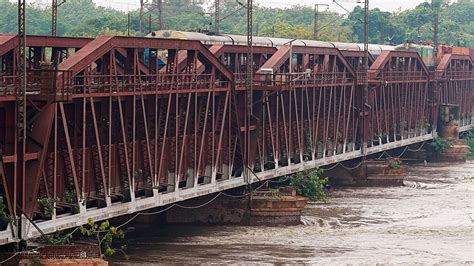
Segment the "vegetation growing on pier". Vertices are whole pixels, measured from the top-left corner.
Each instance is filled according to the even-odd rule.
[[[312,169],[299,172],[294,174],[289,177],[290,181],[290,185],[294,186],[298,195],[306,197],[312,201],[316,202],[319,201],[324,201],[326,197],[325,188],[328,183],[328,178],[324,176],[324,171],[321,169]]]
[[[391,169],[400,169],[402,164],[401,159],[399,158],[389,158],[387,161],[387,166]]]
[[[474,160],[474,130],[472,130],[468,132],[466,138],[467,144],[469,147],[468,159],[472,160],[473,158]]]
[[[99,224],[94,221],[93,219],[89,218],[87,224],[83,226],[79,227],[81,234],[85,236],[93,237],[97,240],[97,244],[99,248],[100,256],[111,256],[118,252],[124,253],[125,258],[128,258],[125,253],[126,245],[122,245],[119,249],[113,246],[113,242],[118,239],[123,239],[125,235],[123,231],[115,227],[111,226],[108,220],[105,221]]]
[[[10,217],[6,211],[6,204],[5,206],[4,200],[2,196],[0,196],[0,230],[5,230],[10,222],[11,222],[11,218]]]
[[[431,144],[437,153],[441,153],[449,149],[452,145],[452,143],[447,139],[439,137],[436,137]]]

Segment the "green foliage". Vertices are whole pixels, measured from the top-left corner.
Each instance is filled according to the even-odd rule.
[[[39,256],[32,256],[29,260],[33,266],[37,266],[41,265],[41,262]]]
[[[68,233],[69,234],[65,234],[61,231],[58,231],[50,235],[47,235],[46,237],[49,243],[53,245],[64,245],[69,244],[71,239],[72,239],[72,235]]]
[[[326,196],[324,189],[328,182],[328,178],[323,176],[324,172],[322,169],[312,169],[293,174],[289,177],[290,181],[290,185],[294,186],[296,188],[297,194],[308,198],[312,201],[324,201]]]
[[[2,196],[0,196],[0,220],[4,225],[9,223],[11,222],[11,218],[10,217],[6,211],[6,206],[4,202],[4,200]]]
[[[395,19],[396,15],[388,12],[383,12],[377,8],[369,11],[369,43],[378,43],[382,44],[389,43],[400,43],[404,41],[403,35],[399,26]],[[357,6],[349,15],[347,19],[345,20],[343,25],[349,26],[352,30],[353,38],[357,42],[363,42],[364,38],[364,26],[363,22],[365,17],[363,8]]]
[[[264,197],[268,197],[274,199],[278,199],[282,198],[282,193],[278,190],[280,189],[274,188],[269,188],[268,191],[260,191],[259,193],[263,194]]]
[[[474,160],[474,138],[472,139],[468,139],[467,144],[469,147],[468,159],[472,160],[473,158]]]
[[[391,169],[400,169],[401,167],[401,160],[398,158],[389,158],[387,161],[387,166]]]
[[[80,213],[80,209],[79,204],[83,204],[84,202],[82,195],[80,202],[77,201],[77,197],[76,196],[73,192],[67,191],[65,194],[65,202],[71,205],[71,212],[72,214],[76,214]]]
[[[101,256],[105,256],[108,257],[113,255],[117,252],[121,252],[127,258],[125,253],[126,245],[123,245],[119,248],[114,248],[113,245],[114,240],[119,239],[123,239],[125,235],[123,231],[116,228],[110,225],[109,221],[107,220],[99,224],[96,223],[93,219],[89,218],[88,222],[85,226],[81,226],[79,229],[82,235],[86,236],[95,237],[98,245]]]
[[[431,144],[437,153],[441,153],[445,151],[451,147],[452,145],[452,143],[448,140],[444,138],[438,137],[436,138],[435,138]]]
[[[468,159],[474,159],[474,130],[472,130],[468,132],[466,138],[467,144],[469,147]]]
[[[45,212],[45,214],[52,214],[54,211],[54,205],[58,203],[59,203],[59,198],[56,197],[52,198],[44,197],[42,197],[38,199],[38,202],[41,206]]]
[[[437,0],[434,4],[440,8],[435,8],[428,2],[421,3],[414,9],[391,13],[375,9],[369,11],[369,39],[370,43],[397,44],[409,40],[424,42],[433,41],[433,15],[435,10],[439,10],[440,23],[440,41],[445,44],[469,46],[474,46],[474,1],[470,0],[446,1]],[[125,12],[98,6],[91,0],[69,0],[58,8],[58,35],[79,36],[118,35],[127,35],[128,18]],[[313,39],[314,9],[310,6],[295,5],[289,8],[274,8],[261,6],[257,4],[254,7],[254,34],[258,36],[269,36],[291,38]],[[163,7],[165,28],[184,31],[213,30],[212,8],[191,0],[170,0],[163,3]],[[320,11],[318,22],[318,39],[323,41],[362,42],[364,34],[363,19],[365,11],[358,5],[346,18],[330,11]],[[231,34],[246,34],[245,10],[234,0],[221,0],[221,32]],[[49,5],[27,4],[28,34],[50,34],[50,23],[51,10]],[[17,29],[17,17],[16,3],[8,0],[0,0],[0,5],[3,9],[0,13],[0,33],[15,33]],[[130,11],[131,19],[131,36],[138,36],[146,34],[148,26],[148,20],[143,22],[143,32],[140,33],[139,10]],[[152,14],[153,30],[157,29],[157,19],[156,14]]]

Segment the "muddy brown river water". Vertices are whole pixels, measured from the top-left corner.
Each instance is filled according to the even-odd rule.
[[[296,263],[334,265],[385,264],[429,264],[474,265],[474,162],[458,165],[412,166],[403,187],[338,189],[329,193],[326,204],[309,204],[302,218],[304,225],[283,227],[211,226],[171,226],[134,233],[128,236],[128,253],[131,259],[127,262],[113,261],[111,265],[182,264],[284,264]]]

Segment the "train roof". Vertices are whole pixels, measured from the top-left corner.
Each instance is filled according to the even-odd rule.
[[[247,36],[241,35],[226,34],[214,35],[208,35],[203,33],[167,30],[162,30],[160,31],[156,31],[148,35],[149,37],[173,39],[199,40],[205,44],[216,44],[239,45],[247,45]],[[364,45],[355,43],[331,42],[311,40],[304,40],[281,38],[267,37],[253,36],[253,42],[255,46],[279,47],[291,43],[295,46],[320,47],[329,48],[338,48],[339,50],[350,51],[364,51]],[[383,50],[396,50],[395,46],[371,44],[369,46],[369,52],[376,55],[380,54]]]

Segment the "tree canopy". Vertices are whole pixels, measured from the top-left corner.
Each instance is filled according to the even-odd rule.
[[[424,2],[413,9],[391,13],[372,8],[369,14],[369,39],[370,43],[397,44],[409,40],[421,43],[433,41],[433,12],[439,12],[439,38],[441,43],[453,45],[474,47],[474,0],[459,0],[452,3],[446,0],[434,0],[430,3]],[[121,11],[98,6],[90,0],[69,0],[58,8],[58,35],[76,36],[119,35],[126,35],[128,26],[127,14]],[[260,36],[313,39],[314,10],[310,7],[297,5],[288,8],[271,8],[257,5],[254,11],[254,34]],[[163,7],[165,29],[192,31],[212,30],[213,14],[200,1],[186,0],[167,0]],[[327,11],[320,12],[318,22],[318,39],[325,41],[362,42],[364,35],[364,10],[359,6],[345,16]],[[246,9],[235,0],[221,0],[221,12],[220,33],[246,34]],[[27,8],[27,30],[29,34],[49,35],[51,31],[51,7],[30,4]],[[16,4],[6,0],[0,0],[0,33],[15,33],[17,28],[17,15]],[[147,32],[140,32],[139,10],[130,11],[131,20],[130,25],[132,35],[145,35]],[[152,31],[157,29],[157,16],[152,14]],[[147,18],[142,27],[147,31],[148,23]]]

